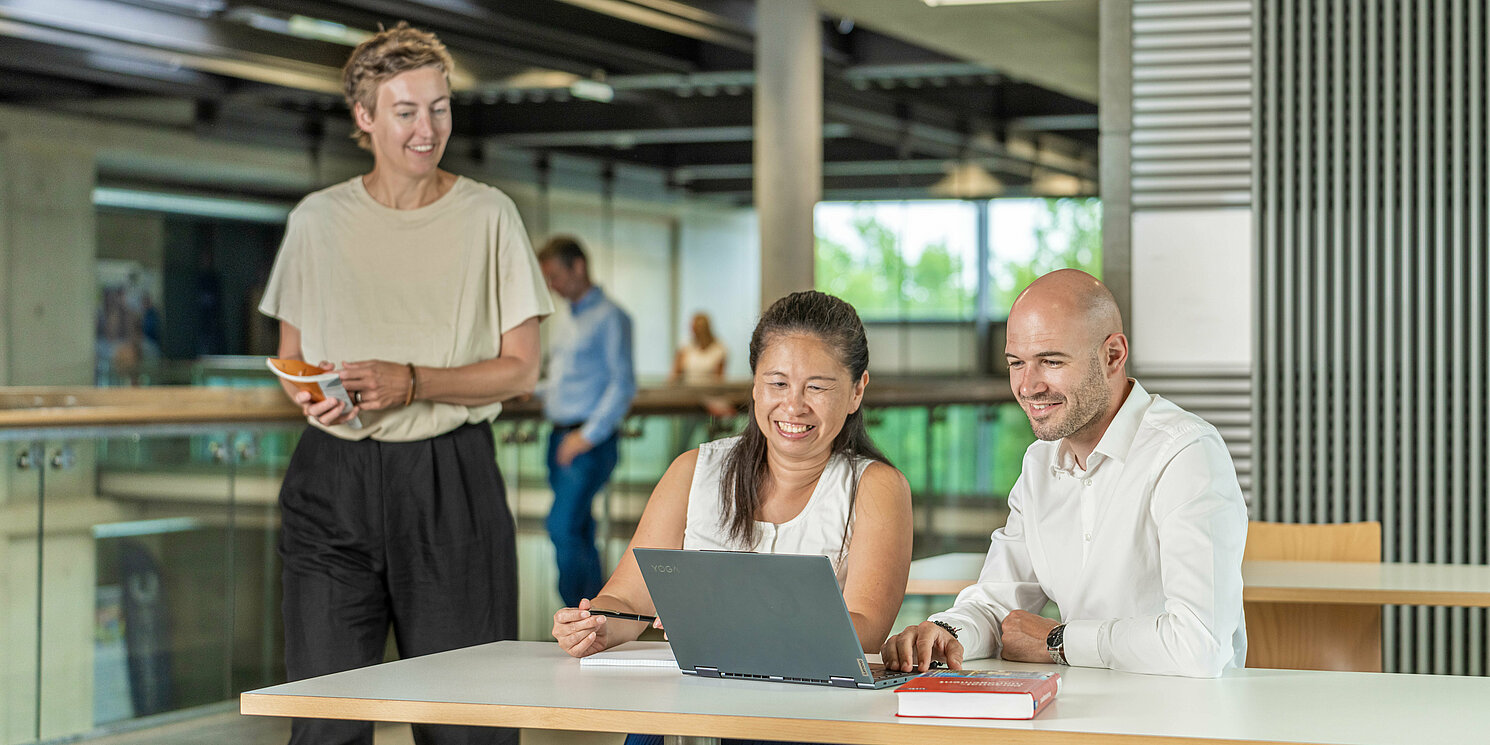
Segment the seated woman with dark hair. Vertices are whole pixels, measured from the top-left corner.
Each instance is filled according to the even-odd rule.
[[[773,303],[753,332],[748,356],[754,377],[749,422],[741,435],[705,444],[676,458],[654,490],[629,547],[742,550],[770,553],[819,554],[829,557],[862,648],[876,653],[889,632],[904,595],[912,547],[911,495],[907,481],[869,440],[860,404],[868,381],[868,347],[862,323],[851,305],[835,297],[811,291],[794,293]],[[652,615],[655,609],[630,549],[597,597],[555,612],[552,634],[567,653],[581,658],[637,638],[646,624],[589,614],[590,607]]]

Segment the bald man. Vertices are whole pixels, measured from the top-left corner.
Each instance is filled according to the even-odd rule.
[[[978,582],[960,593],[953,607],[888,639],[882,649],[883,661],[893,669],[925,671],[934,660],[958,670],[964,659],[989,657],[1194,677],[1214,677],[1245,662],[1241,566],[1248,516],[1228,451],[1214,426],[1145,389],[1126,374],[1128,344],[1112,294],[1094,277],[1076,270],[1059,270],[1037,279],[1018,296],[1009,316],[1006,352],[1011,386],[1038,439],[1027,449],[1019,478],[1010,493],[1007,525],[995,531]],[[1059,622],[1036,615],[1051,599],[1063,616]]]

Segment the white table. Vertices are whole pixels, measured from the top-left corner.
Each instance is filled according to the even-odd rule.
[[[1249,561],[1243,563],[1244,600],[1257,602],[1428,605],[1459,607],[1490,607],[1490,566],[1341,562]],[[907,595],[950,595],[975,582],[985,557],[979,553],[950,553],[912,561]]]
[[[1423,605],[1462,607],[1490,607],[1490,566],[1468,565],[1337,562],[1253,561],[1243,563],[1244,599],[1258,602]]]
[[[964,588],[975,583],[987,554],[967,552],[941,554],[911,561],[906,595],[955,595]]]
[[[1034,721],[897,719],[892,690],[866,691],[762,682],[694,678],[667,669],[583,668],[549,642],[501,642],[270,687],[241,695],[243,714],[317,717],[618,732],[650,732],[709,737],[747,737],[847,743],[937,742],[1062,745],[1078,743],[1136,743],[1141,738],[1163,737],[1166,745],[1266,742],[1369,745],[1484,742],[1490,730],[1490,678],[1272,670],[1236,670],[1215,681],[1138,675],[1096,669],[1060,668],[1066,682],[1058,700]],[[1053,670],[1055,666],[979,661],[989,667]]]

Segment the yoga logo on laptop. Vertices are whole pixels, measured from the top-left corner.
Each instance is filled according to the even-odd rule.
[[[663,573],[674,573],[677,571],[675,566],[663,564],[653,564],[651,567],[654,572]]]

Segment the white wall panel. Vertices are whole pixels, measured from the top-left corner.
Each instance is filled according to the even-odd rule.
[[[1252,214],[1250,209],[1136,210],[1132,223],[1132,294],[1129,326],[1134,364],[1147,368],[1213,368],[1247,370],[1251,362],[1252,282]]]

